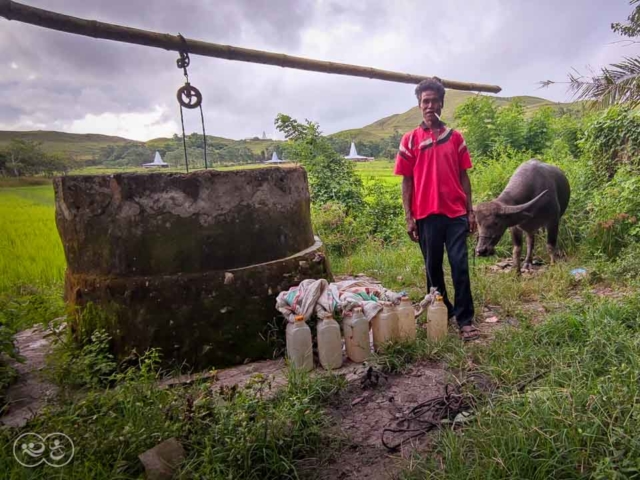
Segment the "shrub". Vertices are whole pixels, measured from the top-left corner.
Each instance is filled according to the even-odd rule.
[[[332,254],[343,256],[352,253],[357,245],[361,243],[365,235],[363,234],[353,217],[347,215],[346,207],[339,203],[334,202],[330,202],[320,206],[314,205],[312,211],[312,216],[314,231],[319,235],[327,249]]]
[[[640,114],[627,106],[612,106],[589,123],[579,144],[582,150],[590,161],[597,181],[603,183],[613,178],[620,167],[626,166],[636,173],[640,171]]]
[[[592,220],[588,230],[587,241],[588,245],[593,252],[603,254],[609,257],[614,257],[625,247],[632,243],[640,241],[640,226],[638,222],[640,213],[640,177],[635,174],[627,167],[618,170],[613,179],[602,188],[594,192],[592,199],[588,206],[588,210]]]

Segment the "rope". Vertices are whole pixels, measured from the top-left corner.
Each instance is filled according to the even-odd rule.
[[[204,117],[203,113],[202,104],[200,104],[199,109],[200,107],[201,119],[203,134],[203,139],[204,159],[205,169],[208,169],[207,154],[207,142],[205,128]]]
[[[431,431],[440,427],[443,420],[453,421],[457,415],[470,410],[472,405],[469,397],[461,393],[460,387],[447,384],[445,388],[445,395],[433,398],[417,405],[401,418],[388,423],[383,430],[381,436],[381,444],[390,451],[395,451],[407,441],[424,435]],[[404,434],[403,438],[398,442],[390,444],[385,437],[390,434]]]
[[[497,391],[497,385],[490,381],[482,387],[482,382],[487,382],[487,378],[476,372],[468,375],[464,382],[456,386],[449,384],[445,384],[445,395],[428,400],[417,405],[400,418],[387,423],[381,434],[381,444],[390,451],[395,451],[409,440],[425,435],[431,431],[439,428],[444,424],[455,425],[455,420],[458,415],[471,411],[475,404],[472,395],[462,393],[462,386],[470,382],[475,378],[474,385],[484,391],[487,395],[491,396]],[[543,371],[515,385],[517,393],[523,393],[527,386],[545,376],[550,372]],[[402,434],[400,441],[390,444],[385,437],[391,434]]]
[[[187,151],[186,140],[184,123],[183,112],[183,108],[181,104],[180,105],[180,114],[182,130],[182,137],[183,141],[184,155],[186,171],[188,174],[189,170],[188,163]]]

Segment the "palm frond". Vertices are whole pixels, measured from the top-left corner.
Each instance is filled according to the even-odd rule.
[[[599,74],[590,77],[586,77],[576,74],[569,74],[569,90],[580,100],[595,100],[596,106],[607,107],[614,104],[625,103],[634,107],[640,104],[640,57],[625,58],[622,62],[603,68]]]

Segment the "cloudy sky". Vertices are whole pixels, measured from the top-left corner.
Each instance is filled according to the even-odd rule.
[[[638,52],[638,47],[613,42],[622,39],[610,31],[611,22],[625,21],[631,10],[627,0],[358,0],[67,0],[21,0],[25,4],[82,17],[213,42],[417,74],[434,75],[449,79],[496,84],[504,88],[500,96],[535,95],[558,101],[570,100],[564,85],[540,90],[537,82],[548,79],[563,80],[573,67],[583,73]],[[0,18],[0,130],[54,130],[81,133],[104,133],[140,140],[171,135],[179,131],[179,110],[174,95],[184,78],[175,65],[176,52],[76,36]],[[415,104],[412,85],[294,70],[197,56],[191,56],[190,81],[203,92],[207,134],[235,138],[275,134],[272,120],[281,112],[297,118],[318,121],[325,133],[360,127],[391,114],[404,112]],[[199,130],[199,114],[187,111],[187,131]]]

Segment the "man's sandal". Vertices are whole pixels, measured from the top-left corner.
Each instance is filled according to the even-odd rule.
[[[461,328],[460,333],[460,338],[466,342],[478,339],[480,336],[480,331],[474,326],[466,326]]]

